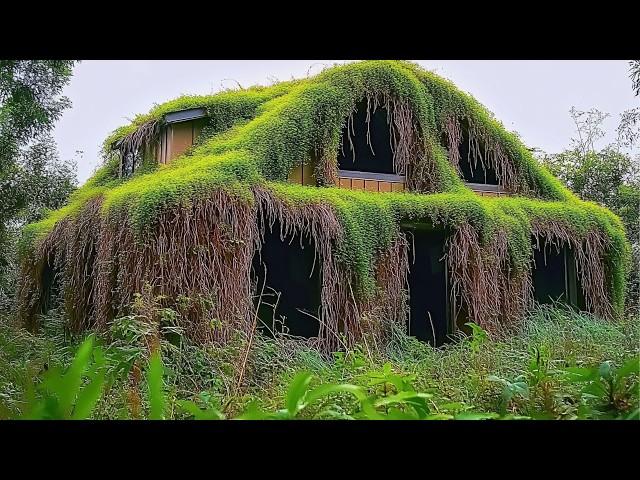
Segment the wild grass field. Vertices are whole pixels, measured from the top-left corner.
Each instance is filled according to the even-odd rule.
[[[529,313],[518,333],[503,340],[491,340],[482,329],[472,324],[473,332],[437,349],[398,331],[384,347],[365,342],[345,351],[322,355],[310,342],[283,336],[273,339],[257,334],[251,339],[238,336],[228,346],[199,346],[189,342],[175,324],[175,312],[166,308],[156,312],[160,321],[152,324],[143,313],[115,319],[107,335],[72,336],[65,328],[65,318],[55,309],[44,320],[40,334],[33,335],[15,326],[10,316],[4,316],[0,325],[0,418],[177,419],[211,419],[234,418],[257,419],[604,419],[638,419],[640,414],[638,387],[640,324],[635,316],[613,323],[557,306],[541,306]]]

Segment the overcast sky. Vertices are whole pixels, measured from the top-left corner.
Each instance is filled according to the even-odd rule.
[[[245,87],[257,84],[270,84],[274,79],[281,80],[304,77],[319,72],[323,67],[340,61],[329,60],[269,61],[129,61],[84,61],[77,65],[70,83],[64,91],[74,104],[58,122],[54,133],[62,158],[77,160],[80,183],[84,183],[99,163],[99,149],[102,142],[115,128],[125,124],[138,113],[146,113],[156,103],[161,103],[184,94],[206,94],[237,86],[236,82]],[[575,129],[567,111],[573,106],[584,111],[594,107],[611,114],[605,125],[610,133],[608,141],[612,141],[621,111],[640,105],[640,100],[632,94],[627,61],[419,61],[423,67],[451,80],[461,89],[470,93],[496,115],[509,130],[518,132],[528,147],[536,147],[550,153],[557,152],[567,147]]]

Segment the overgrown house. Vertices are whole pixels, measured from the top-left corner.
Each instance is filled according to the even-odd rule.
[[[62,294],[71,329],[107,328],[111,320],[129,312],[136,293],[149,289],[165,305],[178,311],[178,321],[190,337],[203,341],[226,341],[236,332],[260,328],[267,334],[285,332],[295,336],[316,338],[319,347],[330,349],[365,338],[384,341],[396,327],[438,346],[471,320],[495,335],[508,331],[534,302],[562,302],[611,320],[622,311],[628,247],[620,220],[608,210],[577,198],[535,160],[529,150],[476,101],[445,80],[406,61],[368,61],[329,68],[315,77],[205,96],[185,96],[156,107],[115,132],[104,142],[105,164],[72,197],[68,205],[25,229],[22,243],[21,316],[28,327],[37,328],[39,315],[50,307],[57,292]]]

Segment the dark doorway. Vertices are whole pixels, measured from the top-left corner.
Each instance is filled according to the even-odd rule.
[[[534,239],[534,264],[532,270],[532,279],[534,290],[534,297],[537,302],[543,304],[558,302],[564,303],[580,310],[585,310],[585,300],[580,279],[577,273],[574,250],[565,245],[558,248],[545,240],[541,240],[539,249]]]
[[[284,241],[280,239],[280,226],[277,222],[271,231],[266,231],[261,253],[256,253],[253,262],[253,271],[256,282],[256,306],[259,302],[258,315],[260,329],[267,335],[272,336],[276,333],[286,333],[293,336],[316,337],[319,333],[320,295],[321,291],[320,266],[313,243],[308,237],[301,240],[300,235],[288,236]],[[261,301],[259,295],[263,292]]]
[[[342,131],[341,147],[338,153],[338,168],[341,170],[358,171],[376,173],[395,174],[391,145],[390,126],[388,122],[388,114],[386,109],[380,106],[370,113],[369,125],[367,125],[367,104],[366,100],[358,103],[356,107],[357,111],[353,115],[353,123],[347,122]],[[369,142],[367,138],[367,132],[369,132]],[[349,136],[349,128],[351,131]]]
[[[477,148],[472,149],[469,140],[469,130],[468,123],[466,120],[461,122],[461,129],[462,135],[461,142],[459,146],[459,165],[465,182],[472,183],[492,185],[499,185],[496,172],[493,166],[488,165],[485,156],[485,146],[480,141],[478,153]]]
[[[410,247],[409,258],[409,274],[408,278],[410,315],[409,322],[409,334],[436,347],[445,343],[450,332],[448,308],[448,282],[446,264],[443,258],[446,235],[445,231],[440,231],[425,229],[411,229],[407,235]]]
[[[60,306],[62,302],[61,294],[62,292],[59,273],[55,266],[51,265],[47,262],[44,267],[42,274],[42,292],[40,313],[45,314],[51,310]]]

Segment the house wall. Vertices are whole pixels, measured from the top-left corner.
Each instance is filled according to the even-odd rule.
[[[194,120],[170,124],[163,129],[160,135],[160,140],[154,147],[154,155],[158,163],[165,164],[181,155],[194,144],[206,124],[206,119],[197,119]]]
[[[373,192],[402,192],[405,188],[404,181],[393,181],[373,179],[359,178],[351,176],[349,177],[343,177],[339,176],[335,186],[342,188],[357,190],[361,190]]]
[[[302,163],[294,168],[290,173],[288,178],[288,182],[307,186],[317,186],[317,181],[315,172],[317,161],[313,158],[305,164]]]

